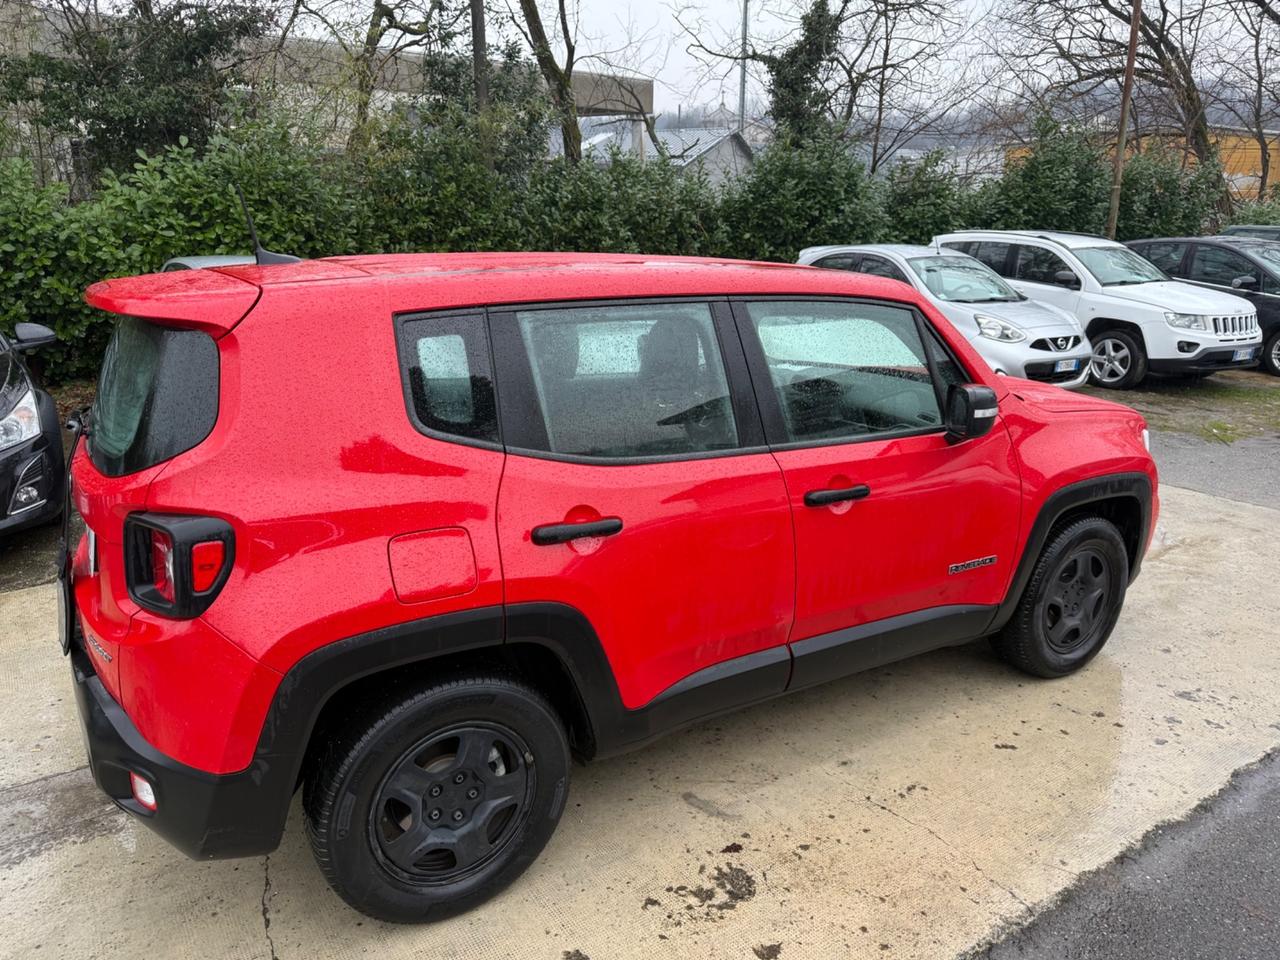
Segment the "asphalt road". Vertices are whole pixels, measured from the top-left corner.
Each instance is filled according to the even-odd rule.
[[[1161,482],[1229,499],[1280,508],[1280,436],[1244,438],[1229,444],[1175,432],[1159,432],[1152,430],[1152,452],[1157,464]]]
[[[1280,754],[1273,753],[1257,765],[1238,772],[1224,792],[1202,804],[1187,820],[1153,830],[1137,847],[1098,871],[1085,875],[1061,897],[1059,904],[977,957],[983,960],[1275,960],[1280,939]]]

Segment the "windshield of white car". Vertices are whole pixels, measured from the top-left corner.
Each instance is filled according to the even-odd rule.
[[[910,267],[921,279],[932,294],[942,301],[960,303],[1014,302],[1026,299],[983,263],[968,256],[943,256],[915,257],[908,260]]]
[[[1127,248],[1119,246],[1078,247],[1072,251],[1099,283],[1104,286],[1129,285],[1165,281],[1170,279],[1153,264]]]

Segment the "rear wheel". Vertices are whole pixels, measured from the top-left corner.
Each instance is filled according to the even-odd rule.
[[[1090,362],[1090,375],[1093,382],[1110,389],[1129,389],[1138,385],[1146,376],[1148,364],[1147,357],[1141,338],[1125,330],[1111,329],[1090,337],[1093,348],[1093,356]]]
[[[540,694],[518,682],[498,676],[464,678],[425,689],[373,712],[330,746],[303,786],[308,835],[319,866],[334,890],[356,910],[392,922],[418,922],[436,919],[472,907],[499,892],[534,860],[554,830],[565,803],[570,755],[562,723]]]
[[[1014,614],[1002,632],[993,639],[994,648],[1012,664],[1033,675],[1049,678],[1064,676],[1082,667],[1100,651],[1112,632],[1123,604],[1129,573],[1128,556],[1118,530],[1108,521],[1094,517],[1079,520],[1055,532],[1040,556]]]
[[[1265,371],[1274,376],[1280,376],[1280,328],[1272,332],[1264,344],[1262,352],[1262,366]]]

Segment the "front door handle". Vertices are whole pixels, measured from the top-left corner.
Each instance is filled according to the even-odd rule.
[[[535,545],[551,545],[565,543],[576,539],[611,536],[620,532],[623,527],[622,519],[615,517],[590,522],[574,523],[563,523],[543,525],[533,528],[531,538]]]
[[[834,489],[822,489],[809,491],[804,496],[805,505],[811,507],[819,507],[841,502],[857,500],[867,497],[871,491],[869,485],[861,484],[853,487]]]

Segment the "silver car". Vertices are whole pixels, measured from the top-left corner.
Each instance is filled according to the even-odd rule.
[[[1024,297],[978,259],[954,251],[911,245],[810,246],[801,252],[798,263],[887,277],[908,284],[925,296],[970,341],[995,372],[1075,388],[1087,380],[1091,347],[1078,321],[1068,311]]]

